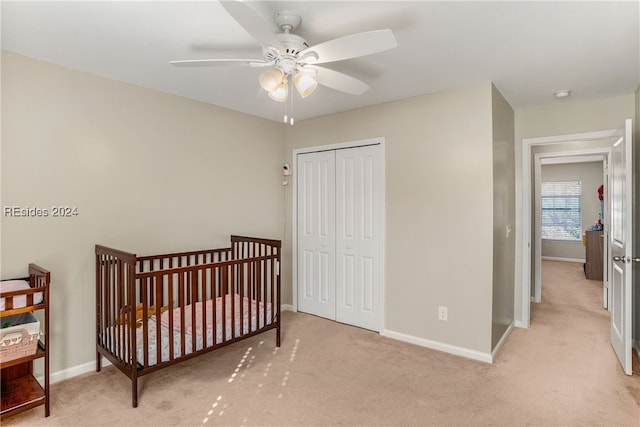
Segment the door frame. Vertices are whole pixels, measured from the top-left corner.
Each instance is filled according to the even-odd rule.
[[[606,166],[611,150],[608,148],[594,148],[572,151],[535,153],[534,158],[534,188],[533,197],[535,225],[534,230],[534,269],[534,279],[533,294],[530,300],[537,303],[541,302],[542,283],[541,278],[542,245],[541,228],[540,196],[541,188],[541,171],[543,165],[560,164],[569,164],[593,162],[601,162],[603,170],[603,184],[608,187],[605,175]],[[607,279],[603,277],[603,286],[608,287]],[[604,195],[606,202],[609,191],[605,189]],[[607,258],[607,256],[603,256],[603,265]],[[604,250],[605,255],[608,252],[606,246]],[[608,270],[603,269],[604,273]]]
[[[580,141],[590,141],[608,139],[615,133],[616,129],[610,129],[606,130],[551,136],[547,137],[525,138],[522,139],[522,198],[521,202],[522,208],[522,243],[521,302],[521,320],[515,323],[517,327],[530,328],[531,281],[532,265],[531,236],[532,220],[531,215],[532,191],[531,187],[532,177],[532,147],[536,145],[546,145]]]
[[[385,252],[386,242],[386,199],[385,194],[386,190],[385,168],[386,170],[385,149],[385,139],[382,137],[373,138],[326,145],[301,148],[292,150],[292,222],[291,226],[292,230],[292,285],[293,311],[298,312],[298,297],[297,258],[298,247],[297,224],[297,206],[298,202],[297,197],[297,155],[322,151],[327,151],[360,147],[374,145],[380,145],[381,167],[381,190],[380,216],[382,224],[381,229],[381,246],[380,309],[379,318],[380,331],[385,329],[384,319],[385,305],[385,291],[386,287],[385,276],[385,272],[386,256]]]

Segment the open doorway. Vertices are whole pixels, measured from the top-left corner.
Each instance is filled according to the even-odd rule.
[[[592,146],[599,140],[608,141],[611,148],[608,157],[608,190],[610,202],[607,209],[612,213],[604,226],[606,249],[605,256],[607,261],[609,297],[605,298],[610,314],[610,341],[617,357],[625,373],[631,376],[632,368],[632,317],[635,310],[632,299],[633,261],[637,261],[632,255],[633,229],[635,223],[633,182],[634,168],[632,157],[632,119],[627,119],[618,129],[596,132],[548,137],[523,139],[522,162],[523,180],[522,203],[523,254],[521,300],[522,306],[520,327],[529,327],[531,322],[531,298],[534,291],[532,287],[538,273],[535,267],[536,259],[535,239],[536,227],[532,219],[535,214],[533,205],[532,188],[535,184],[533,173],[532,148],[539,145],[553,145],[565,143],[589,143],[590,147],[584,149],[583,154],[596,149]]]
[[[605,227],[606,222],[605,213],[608,177],[606,168],[609,152],[609,148],[594,148],[586,149],[581,152],[561,152],[550,150],[559,148],[555,146],[542,146],[532,147],[534,158],[534,219],[533,223],[534,247],[534,266],[531,297],[532,301],[539,303],[542,299],[542,260],[550,260],[576,263],[580,265],[586,279],[599,281],[601,285],[601,306],[608,308],[608,275],[606,263],[608,248]],[[590,145],[600,144],[596,142]]]
[[[600,131],[536,138],[527,138],[522,140],[522,174],[523,178],[522,189],[522,259],[521,318],[518,326],[528,328],[530,324],[531,297],[535,297],[535,290],[532,285],[536,283],[536,277],[540,277],[540,270],[536,268],[535,232],[534,223],[535,219],[533,193],[535,182],[533,158],[533,148],[539,146],[548,146],[550,151],[561,152],[573,152],[573,155],[581,155],[598,154],[604,147],[608,147],[607,142],[615,130]]]

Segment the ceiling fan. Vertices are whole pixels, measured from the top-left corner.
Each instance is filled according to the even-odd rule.
[[[362,81],[343,73],[316,65],[364,56],[388,50],[397,46],[397,41],[391,29],[376,30],[348,35],[311,46],[304,38],[292,33],[301,23],[301,16],[295,12],[287,10],[276,12],[274,16],[275,23],[282,32],[274,34],[269,26],[244,2],[237,0],[224,0],[219,2],[241,26],[261,44],[263,59],[198,59],[169,61],[174,66],[245,66],[266,68],[259,76],[259,83],[268,93],[271,99],[284,103],[288,97],[290,80],[302,98],[311,94],[319,84],[336,90],[355,95],[360,95],[368,90],[369,86]]]

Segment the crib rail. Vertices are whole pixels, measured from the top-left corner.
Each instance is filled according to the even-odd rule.
[[[273,308],[280,306],[277,297],[277,254],[266,255],[200,265],[145,272],[136,274],[136,286],[143,312],[155,316],[155,320],[145,315],[141,320],[137,333],[142,333],[145,344],[151,340],[156,343],[162,342],[161,328],[155,327],[155,336],[150,336],[150,322],[161,319],[168,328],[169,359],[161,363],[169,363],[188,354],[215,348],[261,330],[270,325],[275,325],[280,311]],[[212,325],[221,324],[221,338],[215,333],[208,337],[206,327],[192,332],[188,345],[186,329],[180,325],[190,324],[195,327],[199,319],[210,319]],[[143,356],[138,362],[145,369],[160,365],[162,358],[162,347],[156,344],[153,362],[150,362],[149,348],[145,345]],[[237,325],[228,321],[239,316],[244,319]],[[174,323],[174,312],[178,314],[178,328]]]
[[[5,301],[4,310],[2,314],[6,316],[29,312],[41,309],[46,309],[48,300],[50,277],[50,272],[32,262],[29,266],[29,277],[20,278],[15,280],[24,280],[29,282],[29,289],[2,292],[0,295]],[[14,308],[14,298],[21,297],[26,299],[26,306],[19,308]],[[40,303],[35,304],[36,294],[44,294]],[[48,310],[46,310],[44,315],[48,315]]]
[[[137,378],[166,366],[270,329],[276,328],[276,345],[280,346],[280,309],[281,305],[280,278],[281,241],[240,236],[231,236],[231,247],[227,248],[138,257],[131,253],[96,245],[96,303],[97,351],[96,370],[100,370],[101,354],[132,379],[133,407],[137,406]],[[207,333],[206,322],[211,322],[215,330],[210,337]],[[162,347],[167,341],[169,347],[167,356]],[[193,326],[190,334],[186,329],[185,324]]]
[[[136,272],[141,273],[151,271],[176,268],[187,266],[206,264],[228,260],[232,258],[232,248],[223,248],[217,249],[184,252],[147,256],[137,257]]]

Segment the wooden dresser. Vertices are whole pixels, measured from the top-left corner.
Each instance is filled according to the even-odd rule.
[[[587,279],[596,280],[603,280],[603,231],[586,231],[586,252],[585,275]]]

